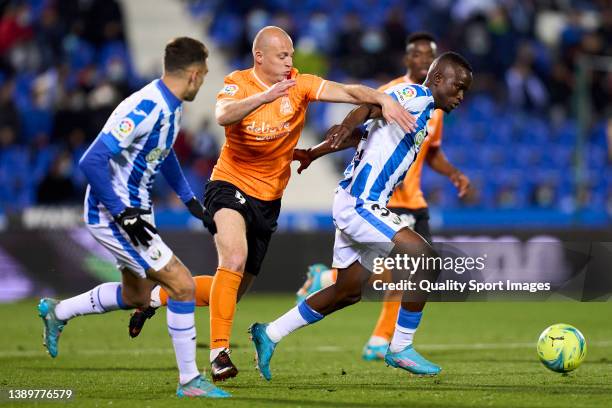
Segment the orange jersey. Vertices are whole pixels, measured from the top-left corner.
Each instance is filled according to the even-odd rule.
[[[443,110],[436,109],[428,123],[428,136],[423,143],[415,161],[410,168],[402,184],[397,187],[388,203],[388,207],[398,207],[412,209],[426,208],[428,206],[420,187],[422,168],[430,146],[440,147],[442,139],[443,117]],[[393,86],[403,82],[412,83],[406,75],[395,79],[377,89],[383,91]]]
[[[307,74],[300,74],[294,68],[290,76],[297,81],[295,86],[289,89],[289,95],[259,107],[239,122],[225,127],[226,140],[222,148],[220,156],[212,172],[211,180],[223,180],[231,183],[249,195],[262,200],[271,201],[281,197],[290,177],[293,152],[304,126],[306,112],[309,102],[318,100],[326,81],[319,77]],[[270,88],[259,79],[253,69],[232,72],[224,78],[224,88],[217,94],[217,100],[232,99],[240,100]]]

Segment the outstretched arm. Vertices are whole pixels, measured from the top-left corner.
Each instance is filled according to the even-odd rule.
[[[388,123],[396,123],[407,132],[413,132],[416,128],[416,118],[408,112],[393,98],[389,95],[375,90],[366,86],[360,85],[347,85],[331,81],[328,81],[319,96],[319,100],[333,102],[341,102],[357,104],[374,104],[380,106],[384,117]]]
[[[293,160],[300,161],[300,166],[297,170],[299,174],[309,166],[311,162],[327,154],[338,151],[357,146],[363,135],[364,131],[359,126],[364,123],[367,119],[381,117],[382,112],[379,106],[367,104],[356,108],[347,115],[341,124],[332,126],[326,133],[324,141],[313,147],[308,149],[294,149]]]

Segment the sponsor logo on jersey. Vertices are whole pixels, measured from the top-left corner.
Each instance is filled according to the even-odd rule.
[[[114,130],[113,128],[112,133],[119,141],[130,135],[135,128],[135,123],[131,118],[127,117],[120,121]]]
[[[246,127],[246,131],[260,135],[267,135],[265,136],[257,136],[256,139],[259,140],[273,140],[284,136],[289,134],[290,124],[289,122],[284,122],[280,123],[275,126],[265,122],[259,123],[253,121]]]
[[[233,96],[237,93],[238,89],[239,89],[237,85],[233,84],[227,84],[222,88],[221,93],[225,95],[232,96]]]
[[[169,154],[169,150],[165,149],[155,148],[148,153],[145,159],[149,163],[155,162],[155,161],[159,160],[163,161],[168,154]]]
[[[286,96],[281,98],[280,113],[281,115],[285,115],[292,114],[293,112],[293,108],[291,104],[290,99]]]
[[[400,102],[404,102],[405,101],[413,98],[416,96],[416,92],[414,88],[410,87],[407,87],[395,92]]]
[[[414,138],[415,142],[415,146],[420,147],[424,140],[426,136],[426,131],[425,129],[421,129],[415,136]]]

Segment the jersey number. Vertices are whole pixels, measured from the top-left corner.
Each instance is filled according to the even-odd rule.
[[[391,211],[384,207],[380,207],[378,204],[374,204],[370,206],[372,210],[377,212],[383,217],[387,217],[391,213]]]

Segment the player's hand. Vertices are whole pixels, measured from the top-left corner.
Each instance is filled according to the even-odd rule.
[[[306,149],[299,149],[295,148],[293,154],[293,159],[294,161],[298,161],[300,162],[300,166],[297,170],[298,174],[301,174],[302,171],[308,168],[312,161],[311,157],[310,156],[310,150]]]
[[[214,225],[214,221],[207,210],[197,198],[193,197],[194,198],[184,203],[192,216],[201,220],[207,229],[210,225]]]
[[[405,109],[394,99],[390,95],[385,95],[384,102],[381,104],[383,116],[388,124],[394,123],[398,124],[405,132],[413,132],[416,128],[416,118]]]
[[[351,137],[353,130],[343,124],[335,125],[331,127],[327,132],[325,136],[325,140],[331,141],[331,148],[335,149],[339,148],[347,139]]]
[[[134,245],[137,246],[140,244],[148,248],[148,246],[153,237],[149,232],[157,234],[156,228],[142,218],[139,208],[128,207],[115,218],[116,221],[127,234]]]
[[[277,83],[272,86],[267,90],[263,94],[263,99],[264,103],[268,103],[272,102],[280,97],[287,96],[288,94],[288,90],[292,87],[296,85],[296,79],[288,79]]]
[[[470,187],[470,181],[468,177],[460,171],[456,171],[450,175],[450,179],[453,184],[458,190],[458,197],[463,198],[466,196],[469,191]]]

